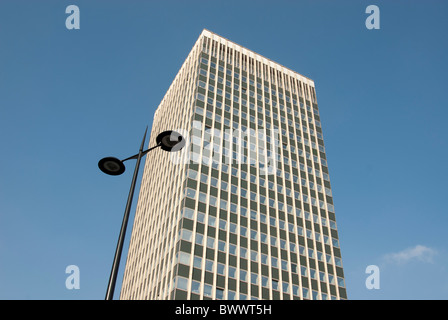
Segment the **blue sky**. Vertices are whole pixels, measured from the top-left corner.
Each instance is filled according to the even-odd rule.
[[[151,127],[154,111],[202,30],[206,28],[306,76],[315,81],[330,173],[349,299],[448,299],[448,252],[446,236],[447,210],[444,201],[447,189],[447,104],[446,100],[448,39],[447,3],[443,1],[193,1],[22,1],[2,0],[0,4],[0,268],[0,299],[104,299],[110,269],[133,170],[118,177],[106,176],[96,168],[98,160],[105,156],[124,158],[136,153],[146,126]],[[80,8],[80,30],[67,30],[65,8],[73,3]],[[365,8],[372,3],[380,8],[380,30],[367,30]],[[77,265],[80,270],[80,290],[66,290],[67,265]],[[368,265],[378,265],[380,272],[380,289],[368,290],[365,285]],[[126,254],[125,250],[119,276],[121,280]]]

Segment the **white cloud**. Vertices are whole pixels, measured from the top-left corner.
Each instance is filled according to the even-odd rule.
[[[396,253],[387,254],[384,257],[387,262],[398,264],[403,264],[407,263],[411,261],[419,261],[427,263],[433,263],[433,257],[437,254],[437,250],[421,245],[416,245],[415,247],[409,248]]]

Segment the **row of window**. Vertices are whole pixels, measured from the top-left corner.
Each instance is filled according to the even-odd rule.
[[[323,139],[322,133],[319,130],[315,131],[312,125],[313,119],[303,114],[300,117],[298,111],[294,111],[295,121],[295,129],[302,130],[305,134],[309,133],[312,135],[316,134],[317,138]],[[205,98],[205,89],[202,94],[200,91],[196,94],[195,98],[207,104],[207,108],[210,112],[214,109],[213,105],[216,104],[216,113],[220,115],[223,108],[223,103],[218,95],[216,100],[211,97]],[[291,108],[287,107],[286,109],[288,112],[284,115],[284,106],[280,104],[280,118],[278,115],[277,109],[273,106],[272,116],[274,119],[274,124],[277,124],[278,120],[281,120],[281,123],[285,125],[287,123],[291,128],[293,125]],[[252,116],[256,115],[253,111],[257,110],[259,119],[263,119],[263,114],[270,119],[271,113],[268,108],[264,108],[259,104],[255,105],[252,101],[249,105],[249,112]],[[244,104],[240,114],[238,103],[234,103],[232,114],[235,116],[240,116],[247,121],[247,114],[244,107],[248,104]],[[231,107],[227,101],[224,104],[224,109],[226,118],[230,118]],[[300,118],[305,121],[308,120],[311,125],[309,129],[304,125],[300,125],[299,117]],[[270,121],[266,121],[265,125],[268,129],[271,126]],[[298,130],[297,135],[301,133]]]
[[[311,181],[308,181],[302,178],[300,181],[303,187],[309,188],[311,190],[317,189],[317,191],[322,197],[324,194],[325,189],[325,195],[332,197],[331,189]],[[271,172],[271,174],[276,174],[279,178],[283,179],[282,172],[286,180],[287,181],[291,181],[298,186],[299,182],[299,177],[297,175],[277,169],[275,172]],[[233,166],[231,175],[236,178],[239,178],[243,180],[247,180],[248,175],[247,168],[241,167],[242,168],[237,168]],[[260,177],[257,179],[255,175],[249,175],[250,182],[259,184],[261,188],[266,188],[266,179],[264,175],[260,174]],[[223,163],[216,161],[211,162],[213,169],[220,170],[227,174],[229,169],[229,164]],[[291,197],[292,193],[291,188],[285,187],[285,191],[287,196]],[[270,181],[268,184],[268,188],[273,191],[275,190],[275,187],[273,186],[274,182]],[[278,188],[283,188],[282,184],[278,183]],[[309,175],[314,174],[308,168]],[[301,165],[300,167],[301,171],[303,171]]]
[[[202,121],[193,120],[193,128],[190,134],[190,140],[195,141],[195,145],[207,144],[213,142],[214,148],[218,147],[221,143],[226,147],[231,141],[234,145],[233,150],[246,149],[248,144],[252,144],[254,149],[257,141],[261,148],[266,147],[268,152],[274,151],[276,146],[278,155],[280,155],[278,148],[281,146],[285,151],[289,152],[293,155],[297,154],[303,158],[304,154],[306,159],[315,161],[317,168],[319,165],[319,160],[316,154],[319,152],[326,153],[323,146],[307,139],[297,136],[299,147],[297,150],[294,143],[289,143],[285,137],[286,131],[282,129],[283,139],[278,130],[269,130],[259,129],[256,131],[243,125],[238,130],[238,123],[233,122],[233,132],[231,131],[229,119],[224,119],[225,125],[228,125],[228,129],[224,128],[222,132],[220,130],[206,126],[204,132],[201,131],[202,127]],[[207,111],[207,117],[212,121],[213,115],[211,112]],[[221,120],[220,116],[215,115],[215,120],[218,124]],[[321,162],[324,167],[328,166],[324,157]],[[312,148],[312,154],[306,150],[302,151],[307,147]],[[294,137],[292,133],[289,133],[292,140]],[[286,163],[289,163],[289,158],[285,158]],[[264,149],[259,149],[260,153],[263,153]],[[198,110],[203,110],[202,108],[198,107]],[[202,140],[202,133],[205,135]],[[290,160],[295,162],[295,159]],[[196,116],[196,118],[201,116]]]
[[[227,70],[224,69],[224,65],[214,63],[212,60],[210,63],[210,69],[211,73],[215,74],[217,70],[224,74],[224,71],[228,76],[232,76],[232,68],[231,64],[227,65]],[[257,79],[256,85],[254,80],[255,79],[249,78],[249,83],[247,77],[243,75],[241,78],[242,84],[244,85],[248,83],[252,86],[257,86],[258,90],[262,88],[262,78]],[[285,90],[285,98],[287,102],[293,101],[296,105],[297,101],[294,98],[296,96],[293,92],[293,98],[289,98],[291,94],[288,90]],[[271,83],[271,92],[265,84],[264,89],[266,93],[270,91],[272,95],[277,95],[276,86],[274,83]],[[202,57],[200,61],[201,65],[204,69],[208,69],[209,62],[208,58]],[[240,79],[239,69],[235,69],[233,73],[234,78],[238,80]],[[280,89],[278,93],[279,98],[283,99],[284,97],[283,93]],[[294,90],[294,85],[293,88]]]
[[[207,166],[211,166],[215,169],[219,169],[222,162],[222,166],[231,164],[238,165],[238,164],[251,166],[256,168],[258,167],[260,171],[260,176],[271,175],[276,174],[279,178],[283,178],[283,174],[286,181],[292,181],[296,184],[298,184],[299,178],[296,174],[285,171],[277,168],[281,165],[276,160],[275,154],[271,154],[266,157],[265,155],[258,155],[258,160],[252,153],[249,157],[243,153],[235,152],[230,153],[227,148],[223,148],[222,155],[220,152],[212,151],[209,149],[203,149],[202,154],[192,151],[187,155],[191,164],[202,164]],[[314,170],[309,166],[306,171],[301,170],[306,168],[301,163],[299,167],[302,172],[303,177],[307,171],[309,180],[313,180],[315,174],[317,179],[322,179],[325,181],[329,182],[329,175],[326,173],[318,170]],[[235,174],[234,178],[239,178],[243,180],[248,180],[242,177],[247,170],[241,169],[241,177]],[[321,184],[317,184],[318,187]],[[319,188],[323,188],[321,185]]]
[[[241,103],[243,107],[248,105],[247,101],[244,97],[240,99],[237,95],[232,96],[229,92],[225,92],[225,98],[228,100],[232,100],[236,103]],[[282,115],[279,116],[277,112],[272,112],[272,116],[273,120],[279,120],[283,123],[287,123],[292,127],[292,118],[289,116],[286,117]],[[311,124],[315,123],[318,127],[322,127],[320,121],[307,116],[302,113],[300,117],[303,121],[307,121]],[[242,111],[240,113],[238,108],[234,108],[233,115],[236,116],[240,116],[244,119],[248,119],[246,112]],[[270,125],[270,121],[271,113],[268,109],[269,105],[267,105],[264,114],[266,117],[266,126]],[[217,99],[219,103],[222,107],[222,97],[224,96],[221,89],[217,89]],[[296,128],[300,128],[299,116],[299,112],[295,111],[294,113],[296,125]],[[205,97],[203,93],[198,93],[196,98],[204,102],[205,102]],[[207,101],[208,103],[213,104],[213,93],[211,96],[209,90],[209,97]],[[255,104],[250,102],[251,110],[255,110]],[[255,117],[251,115],[250,119],[252,123],[255,123]],[[258,117],[260,122],[263,118],[263,113],[262,112]],[[304,124],[302,128],[304,132],[308,132],[308,130]],[[291,108],[286,108],[289,112],[286,114],[291,115]],[[265,99],[265,103],[269,103],[269,99]],[[318,137],[321,139],[322,135],[319,133]],[[274,101],[273,105],[275,108],[276,104]],[[280,105],[280,107],[282,110],[284,106]],[[231,111],[225,108],[226,112]],[[258,124],[262,126],[262,122]],[[257,99],[260,101],[262,99]]]
[[[233,81],[233,89],[242,91],[246,95],[248,86],[250,90],[254,91],[256,90],[258,94],[262,94],[264,88],[264,95],[268,97],[271,96],[278,98],[283,104],[285,100],[287,104],[291,103],[296,106],[298,105],[297,97],[293,92],[292,96],[286,89],[285,96],[281,90],[277,91],[275,85],[271,83],[271,89],[269,89],[267,81],[263,87],[260,79],[256,82],[251,77],[248,82],[246,77],[244,76],[241,77],[241,87],[240,84],[240,76],[238,72],[233,72],[233,78],[232,75],[232,70],[227,69],[225,73],[222,65],[220,68],[218,71],[218,83],[223,84],[225,83],[226,87],[232,88],[232,79]],[[199,74],[204,77],[208,77],[209,76],[212,81],[213,79],[212,85],[215,83],[217,71],[215,68],[210,68],[210,70],[206,64],[201,63],[199,66]],[[313,112],[318,115],[317,105],[316,108],[313,108]],[[226,77],[226,81],[224,81],[224,77]],[[257,90],[255,88],[257,86]]]
[[[213,297],[213,286],[206,283],[202,284],[201,282],[193,280],[191,283],[191,293],[199,295],[201,294],[201,287],[203,288],[203,297],[214,298],[218,300],[228,299],[229,300],[233,300],[237,298],[237,293],[232,290],[227,290],[227,295],[225,294],[225,290],[222,288],[216,287],[215,292],[215,296]],[[296,285],[291,285],[292,295],[306,299],[310,299],[310,291],[312,294],[312,299],[315,300],[319,299],[319,294],[317,291],[306,288],[302,288],[302,290]],[[189,279],[180,276],[176,276],[173,281],[173,288],[185,291],[189,291]],[[277,291],[282,290],[283,293],[289,294],[290,290],[290,284],[285,282],[280,282],[273,280],[271,283],[272,290]],[[325,293],[321,293],[322,300],[335,299],[337,298],[335,296],[331,296]],[[245,294],[239,292],[239,300],[247,300],[249,297]],[[258,297],[251,296],[251,300],[257,300]],[[263,298],[267,299],[270,297],[265,297]]]
[[[276,209],[281,212],[285,212],[292,215],[294,210],[291,205],[286,205],[278,198],[276,202],[273,198],[268,201],[267,198],[254,192],[249,192],[243,187],[237,187],[230,183],[230,190],[232,194],[238,194],[239,197],[249,199],[262,205],[267,205],[267,201],[268,203],[269,208]],[[218,207],[218,202],[221,209],[229,209],[228,201],[224,199],[218,199],[218,197],[190,188],[186,188],[184,192],[185,197],[195,200],[197,199],[200,203],[208,204],[214,207]],[[335,221],[322,217],[319,219],[318,215],[313,214],[313,219],[309,211],[304,211],[304,216],[306,220],[313,220],[313,222],[322,224],[324,226],[328,226],[333,229],[337,229]],[[238,212],[238,205],[231,198],[230,203],[230,212],[234,213],[238,213],[243,216],[247,216],[247,209],[243,206],[241,206]],[[309,203],[314,206],[317,206],[317,202],[315,198],[304,195],[300,197],[300,193],[295,192],[296,197],[294,198],[305,203]],[[212,177],[210,184],[215,188],[219,187],[223,191],[228,191],[229,182],[222,181],[218,187],[218,180]],[[295,212],[296,217],[302,217],[302,210],[296,207]],[[323,201],[319,201],[321,209],[325,209],[325,203]],[[326,206],[329,207],[329,211],[333,211],[334,206],[327,204]],[[208,188],[206,183],[202,184],[201,182],[200,187]],[[260,218],[262,222],[266,215],[261,214]]]
[[[180,252],[176,257],[176,264],[178,263],[190,267],[191,265],[195,268],[213,273],[235,279],[264,287],[272,286],[273,290],[278,282],[275,278],[269,281],[269,277],[252,272],[250,273],[242,268],[238,269],[235,267],[230,266],[194,255],[184,252]],[[293,273],[316,280],[334,285],[338,285],[340,287],[345,287],[344,279],[324,272],[317,272],[315,269],[297,265],[284,260],[279,260],[272,256],[270,266],[274,268],[280,268],[284,271],[289,271],[289,267]],[[251,261],[257,262],[257,252],[251,250]],[[269,265],[266,257],[260,261],[265,265]]]
[[[270,115],[269,117],[268,115],[266,121],[263,120],[263,116],[259,112],[258,118],[258,122],[256,122],[254,115],[247,116],[247,113],[242,110],[240,115],[243,118],[241,119],[250,121],[250,123],[258,123],[259,126],[264,126],[269,130],[271,127]],[[295,123],[296,129],[301,130],[306,133],[309,132],[313,133],[315,132],[312,125],[314,122],[318,128],[322,126],[319,121],[308,117],[302,115],[302,120],[307,120],[310,124],[310,130],[304,125],[300,125],[298,114]],[[293,126],[293,121],[288,116],[288,120],[283,116],[278,117],[277,113],[272,113],[273,121],[274,124],[280,120],[280,123],[286,124],[286,122],[289,126]],[[209,97],[206,102],[205,95],[201,93],[197,93],[196,99],[208,104],[213,105],[215,100]],[[211,119],[218,119],[221,123],[220,117],[222,116],[215,114],[214,118],[212,112],[210,112],[206,114]],[[224,124],[230,127],[230,114],[224,117]],[[222,102],[216,100],[216,106],[218,110],[222,108]],[[240,103],[244,106],[248,105],[247,104],[247,100],[242,99]],[[251,103],[249,105],[251,110],[255,110],[255,104]],[[234,95],[234,102],[239,103],[239,98]],[[322,139],[322,135],[323,134],[319,133],[317,138]],[[226,113],[229,105],[225,104]],[[226,99],[230,99],[230,93],[228,98],[227,96]],[[197,110],[198,113],[201,113],[201,110]],[[234,114],[235,117],[239,116]],[[238,125],[235,121],[234,124]],[[236,107],[234,110],[238,110]]]
[[[294,184],[294,190],[281,184],[276,184],[270,180],[266,185],[266,180],[262,175],[258,178],[254,175],[250,174],[244,169],[238,169],[232,166],[231,176],[242,181],[248,182],[252,185],[256,183],[262,188],[266,188],[270,191],[277,191],[279,195],[283,196],[283,191],[285,192],[287,201],[295,199],[329,211],[334,213],[334,206],[330,203],[325,204],[325,202],[307,194],[299,191],[299,182],[306,188],[313,192],[317,189],[316,196],[322,199],[327,195],[327,200],[331,201],[332,194],[330,189],[312,182],[308,182],[304,179],[299,179],[297,175],[284,172],[286,181],[290,181],[292,175],[292,181]],[[240,196],[245,198],[249,198],[253,201],[260,201],[263,205],[269,200],[262,194],[258,194],[255,192],[249,192],[242,186],[238,187],[231,184],[231,190],[234,194],[239,192]],[[214,187],[226,191],[229,182],[222,180],[220,186],[217,177],[210,177],[210,184]],[[221,169],[223,173],[228,173],[229,165],[225,164],[219,165],[218,161],[212,161],[211,164],[214,169]],[[196,171],[190,169],[187,176],[193,180],[198,180]],[[281,196],[277,201],[279,210],[285,210],[286,208]],[[201,174],[200,179],[203,184],[208,185],[208,175]],[[281,169],[276,171],[279,178],[283,178]],[[268,205],[275,208],[275,204],[271,198]],[[287,210],[290,212],[291,208]],[[205,158],[209,159],[206,155]]]
[[[269,199],[262,195],[258,195],[258,194],[254,192],[250,192],[250,196],[247,191],[247,190],[242,187],[238,187],[231,185],[232,186],[231,190],[232,194],[238,194],[242,198],[250,199],[252,201],[256,201],[262,205],[268,205],[270,208],[277,209],[284,212],[287,206],[279,199],[275,200],[271,198]],[[313,206],[318,207],[322,209],[327,209],[333,212],[334,205],[327,204],[323,201],[317,200],[304,194],[301,195],[299,192],[294,192],[294,199],[310,204]],[[198,198],[199,202],[206,203],[208,202],[211,206],[217,207],[218,198],[210,195],[208,195],[202,192],[198,192]],[[192,199],[196,199],[196,190],[189,188],[185,192],[186,196]],[[226,200],[221,200],[221,208],[227,208]],[[289,206],[288,212],[292,212],[292,206]],[[287,199],[292,197],[287,194]],[[236,203],[232,204],[236,209]],[[206,184],[200,184],[205,187],[206,187]],[[226,184],[228,182],[223,182]]]
[[[230,119],[231,113],[237,117],[241,116],[242,119],[247,120],[249,119],[251,123],[255,123],[255,115],[248,116],[247,112],[234,107],[232,111],[230,106],[224,103],[225,118]],[[307,126],[303,125],[301,126],[297,117],[295,127],[298,141],[301,142],[302,138],[300,135],[302,131],[306,133],[308,132]],[[277,113],[272,113],[272,118],[275,120],[280,120],[281,123],[285,123],[288,122],[288,125],[292,127],[293,125],[292,118],[291,120],[288,116],[288,120],[282,115],[279,117]],[[221,112],[216,112],[214,116],[212,111],[208,110],[205,114],[207,118],[211,119],[215,119],[217,122],[221,122]],[[263,125],[263,115],[261,106],[257,106],[258,112],[259,125]],[[204,109],[200,106],[195,106],[195,113],[204,116]],[[322,134],[319,131],[315,132],[314,130],[310,129],[311,136],[312,135],[316,134],[317,138],[322,140],[323,138]],[[201,101],[205,102],[205,96],[199,92],[196,97]],[[218,110],[222,110],[222,103],[217,100],[216,105]],[[267,108],[264,113],[265,113],[266,117],[270,118],[271,113]],[[310,121],[313,120],[309,118],[307,119],[305,115],[301,115],[302,120],[306,120]],[[303,138],[305,145],[311,145],[306,138]],[[252,108],[249,110],[255,110],[255,105],[251,104]],[[266,123],[269,128],[269,119],[266,119]],[[281,132],[286,136],[286,129]],[[290,133],[290,138],[293,139],[294,135]],[[210,101],[211,105],[213,100]],[[292,129],[289,131],[293,131]]]
[[[223,252],[227,252],[231,255],[237,256],[239,252],[239,257],[244,258],[248,258],[248,249],[241,246],[238,253],[237,245],[220,240],[213,237],[207,237],[198,232],[194,233],[193,231],[186,229],[181,229],[179,232],[179,239],[199,245],[204,246],[211,249],[215,249],[215,244],[217,241],[217,250]],[[260,233],[260,242],[274,246],[275,246],[279,243],[281,249],[304,256],[306,255],[306,250],[304,246],[289,242],[283,239],[279,239],[274,236],[269,236],[261,232]],[[333,264],[333,257],[329,254],[324,254],[320,251],[309,248],[308,251],[308,257],[326,263]],[[261,253],[260,256],[260,260],[262,264],[268,264],[268,255]],[[258,240],[257,231],[251,229],[250,234],[250,239],[256,241]],[[251,260],[258,261],[258,252],[250,250]],[[342,260],[338,257],[334,257],[334,264],[339,267],[342,267]],[[240,226],[240,235],[246,237],[247,235],[247,228]],[[225,230],[225,220],[219,220],[219,229]],[[236,234],[237,232],[237,226],[234,224],[230,224],[234,226],[228,229],[230,232]],[[271,257],[271,261],[273,266],[277,267],[277,257]],[[325,244],[329,244],[329,240],[326,240]],[[285,260],[283,263],[287,263]]]
[[[309,160],[313,160],[319,167],[319,160],[317,156],[306,151],[304,152],[302,147],[298,149],[292,144],[289,145],[284,138],[282,144],[280,144],[279,131],[267,131],[267,133],[260,129],[257,134],[255,130],[242,126],[241,129],[237,129],[233,132],[226,130],[222,132],[216,129],[206,127],[203,140],[201,136],[202,132],[198,130],[191,130],[190,138],[192,145],[192,150],[200,150],[199,146],[204,146],[214,151],[229,154],[229,149],[225,147],[230,145],[232,141],[233,145],[232,150],[241,151],[249,150],[256,151],[256,141],[259,145],[258,151],[262,156],[266,150],[267,154],[275,151],[275,147],[279,148],[280,146],[293,154],[297,154]],[[308,146],[315,150],[316,155],[318,151],[325,153],[324,147],[320,145],[303,138],[303,145]],[[297,169],[297,161],[284,157],[284,163],[287,164],[291,163]],[[214,118],[218,124],[221,121],[221,117],[216,115]],[[297,136],[298,143],[302,145],[301,137]],[[322,159],[322,165],[327,166],[326,160]],[[206,116],[212,118],[214,117],[211,114]],[[230,120],[227,120],[229,124],[230,129]],[[291,132],[290,137],[294,138]],[[198,106],[199,110],[204,110]],[[222,144],[222,152],[220,146]],[[277,152],[278,156],[281,153]]]
[[[239,169],[236,167],[231,167],[231,176],[238,177],[244,180],[248,180],[250,183],[259,185],[261,187],[266,187],[266,180],[263,176],[257,177],[256,175],[248,173],[244,168]],[[318,193],[324,193],[328,196],[332,196],[331,189],[302,178],[300,182],[302,186],[313,190],[316,188]],[[284,189],[287,196],[292,196],[292,192],[291,189],[280,184],[275,187],[275,182],[268,180],[267,186],[269,190],[276,191],[282,193]],[[210,177],[210,182],[213,187],[218,187],[218,179],[209,176],[201,172],[200,177],[200,182],[207,184]],[[189,168],[187,172],[187,177],[194,180],[199,180],[198,172],[194,168]],[[223,163],[221,166],[214,168],[224,173],[229,173],[229,165]],[[293,175],[292,180],[294,184],[299,184],[299,179],[297,176]],[[223,187],[226,192],[227,190],[227,182],[222,181],[221,190]],[[285,179],[290,180],[291,176],[285,171]],[[297,197],[298,191],[294,191],[295,195]],[[233,189],[238,187],[232,185]],[[302,167],[300,167],[302,171]],[[232,189],[233,191],[237,191]]]
[[[305,179],[300,179],[297,175],[291,174],[288,172],[284,172],[285,178],[287,181],[291,180],[295,184],[299,184],[299,180],[303,187],[309,188],[311,190],[315,190],[323,196],[324,195],[331,197],[332,195],[331,189],[321,185]],[[262,176],[258,177],[254,174],[250,174],[243,168],[238,168],[233,166],[231,169],[231,174],[233,177],[240,178],[243,180],[249,179],[250,183],[259,185],[261,187],[266,187],[266,179]],[[224,163],[221,164],[214,162],[213,168],[222,172],[228,174],[230,169],[229,165]],[[277,184],[277,192],[281,193],[284,187],[287,196],[292,197],[292,189],[285,187],[281,184]],[[198,172],[192,168],[190,168],[187,173],[187,177],[194,180],[198,179]],[[273,181],[268,180],[267,186],[269,190],[275,191],[275,185]],[[200,178],[202,183],[208,183],[208,175],[201,174]],[[216,178],[211,177],[210,181],[213,187],[218,187],[218,182]],[[278,177],[282,177],[282,172],[279,168],[276,172]],[[305,167],[300,163],[300,170],[305,172]],[[223,181],[221,187],[227,186],[227,182]],[[298,191],[293,191],[296,198],[301,196],[297,195]],[[307,170],[310,175],[312,171]],[[224,191],[228,191],[226,187]]]
[[[224,88],[224,79],[218,76],[218,83],[222,85],[223,89],[217,88],[212,84],[207,85],[205,81],[199,80],[198,82],[198,86],[210,92],[215,92],[221,97],[225,96],[227,99],[231,100],[231,96],[230,92],[232,88],[232,83],[229,79],[225,81],[225,91]],[[256,93],[252,89],[246,90],[248,89],[242,85],[241,91],[244,96],[242,97],[246,101],[246,102],[242,105],[247,105],[247,101],[244,98],[248,96],[254,98],[256,97],[258,101],[263,101],[263,97],[261,93]],[[285,110],[285,106],[282,102],[277,103],[276,99],[270,99],[266,97],[264,100],[266,104],[271,104],[275,108],[278,104],[281,110]],[[234,96],[237,100],[234,102],[239,102],[239,96],[240,85],[234,82],[233,86],[234,92]],[[301,110],[305,110],[304,104],[293,99],[293,106],[300,106]],[[306,115],[302,113],[302,120],[308,119],[309,123],[314,121],[311,117],[306,117]],[[200,74],[207,78],[208,72],[200,68]],[[313,108],[313,113],[318,117],[318,110]],[[288,114],[292,114],[292,108],[287,107]],[[266,116],[270,116],[270,112],[266,108],[265,112]],[[299,110],[295,109],[294,113],[297,118]],[[311,107],[307,104],[307,110],[311,112]],[[276,95],[275,91],[272,92],[272,97],[275,97]],[[273,116],[278,115],[274,111]],[[265,96],[270,94],[265,92]],[[287,100],[289,103],[289,96]],[[265,90],[267,89],[265,86]]]
[[[246,151],[257,152],[255,141],[259,143],[258,153],[264,156],[265,150],[268,156],[280,156],[279,148],[280,146],[292,155],[297,154],[305,159],[314,161],[316,167],[320,167],[320,163],[327,171],[327,161],[322,157],[320,161],[316,154],[319,152],[325,153],[324,147],[320,145],[302,138],[304,147],[309,147],[314,151],[311,153],[301,148],[296,149],[295,144],[289,144],[285,139],[280,143],[280,136],[278,131],[267,131],[261,130],[256,131],[243,126],[239,129],[235,128],[235,132],[231,132],[226,129],[222,132],[216,129],[206,126],[203,139],[201,130],[192,129],[190,135],[190,139],[192,143],[191,151],[199,151],[203,145],[204,151],[212,151],[229,155],[231,146],[232,151]],[[283,159],[285,166],[290,164],[295,168],[299,168],[296,159],[284,156]],[[299,163],[300,170],[306,171],[303,163]],[[196,119],[193,123],[197,126],[201,126]],[[329,180],[328,175],[323,171],[324,177]],[[316,169],[316,174],[321,175],[319,170]],[[308,172],[312,173],[312,169],[308,168]],[[233,126],[239,126],[235,122]],[[299,146],[302,144],[299,140]],[[222,149],[220,146],[222,143]]]

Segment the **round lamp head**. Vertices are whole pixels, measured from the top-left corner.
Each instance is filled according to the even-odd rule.
[[[107,157],[102,159],[98,162],[98,166],[101,171],[109,175],[120,175],[125,171],[125,167],[122,161],[116,158],[112,157]]]
[[[156,141],[158,145],[160,145],[161,149],[166,150],[164,151],[172,152],[181,150],[185,145],[185,140],[182,136],[182,135],[177,132],[173,131],[164,131],[157,136]]]

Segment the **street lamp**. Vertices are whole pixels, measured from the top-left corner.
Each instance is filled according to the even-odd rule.
[[[112,300],[114,292],[123,245],[128,221],[131,206],[138,174],[141,158],[150,151],[158,147],[167,152],[173,152],[181,150],[185,144],[185,140],[182,135],[174,131],[165,131],[159,134],[156,139],[157,145],[143,151],[144,144],[147,132],[147,127],[140,147],[139,153],[123,160],[120,160],[114,157],[108,157],[101,159],[98,163],[99,169],[106,174],[115,176],[124,173],[125,170],[125,166],[123,162],[132,159],[137,159],[133,177],[124,214],[124,215],[113,263],[110,277],[106,294],[106,300]]]

